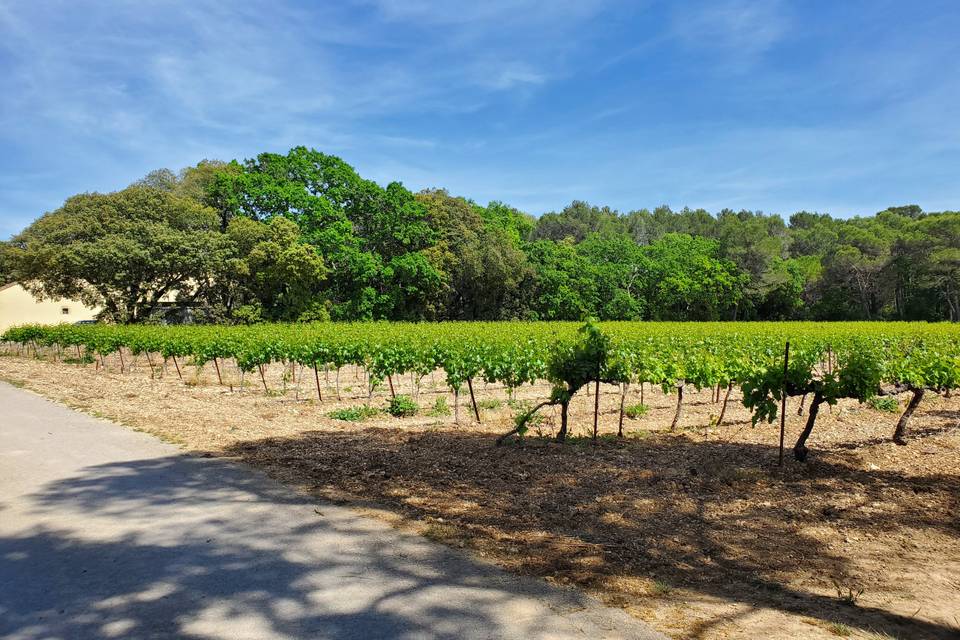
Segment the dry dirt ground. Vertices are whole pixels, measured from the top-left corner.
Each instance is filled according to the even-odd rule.
[[[418,417],[398,419],[384,414],[356,424],[328,418],[333,409],[360,406],[367,397],[362,371],[345,368],[340,374],[341,401],[336,400],[334,373],[318,373],[325,402],[318,403],[314,372],[275,365],[265,370],[266,392],[258,374],[246,376],[242,394],[235,365],[222,363],[223,387],[211,366],[199,369],[181,361],[182,381],[172,366],[127,357],[123,374],[116,358],[107,358],[106,367],[52,362],[52,354],[40,358],[0,356],[0,377],[70,406],[145,431],[204,454],[238,458],[298,488],[361,508],[454,546],[466,548],[513,571],[578,586],[610,604],[618,605],[675,638],[959,638],[960,622],[960,398],[928,397],[915,417],[909,446],[899,447],[888,441],[897,417],[849,401],[822,412],[812,436],[810,462],[777,466],[777,426],[752,427],[735,391],[723,427],[708,427],[719,411],[711,390],[687,391],[680,431],[668,432],[677,396],[645,389],[648,415],[625,421],[626,439],[615,438],[620,394],[616,387],[601,387],[601,440],[595,445],[585,436],[592,427],[593,397],[577,397],[572,408],[573,441],[561,446],[534,432],[522,442],[495,448],[495,436],[510,429],[514,412],[503,388],[475,384],[483,424],[476,424],[466,393],[459,398],[459,426],[450,417],[425,415],[440,396],[455,406],[439,375],[421,381]],[[794,398],[788,411],[787,442],[792,445],[803,424]],[[555,430],[557,417],[548,410],[539,430],[546,437]],[[519,391],[520,399],[545,398],[547,385]],[[391,392],[378,388],[371,404],[384,407]],[[394,380],[397,393],[411,393],[411,379]],[[627,405],[639,402],[639,388],[630,388]]]

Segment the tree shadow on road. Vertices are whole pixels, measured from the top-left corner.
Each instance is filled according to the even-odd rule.
[[[467,561],[456,553],[332,505],[318,509],[315,502],[277,485],[263,475],[223,461],[173,456],[90,467],[78,476],[54,483],[29,498],[35,527],[0,537],[0,636],[33,639],[56,637],[76,639],[112,637],[245,638],[313,637],[332,638],[414,638],[549,637],[562,623],[543,612],[582,610],[585,600],[578,593],[548,589],[532,580],[506,582],[501,571]],[[548,607],[530,608],[539,601]]]

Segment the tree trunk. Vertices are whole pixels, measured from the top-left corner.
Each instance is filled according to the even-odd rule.
[[[729,381],[722,405],[720,414],[717,421],[717,427],[722,425],[727,407],[733,384],[733,383]]]
[[[556,437],[556,440],[561,443],[565,441],[568,430],[568,410],[569,400],[561,403],[561,427]]]
[[[670,429],[672,432],[677,430],[679,422],[681,418],[682,410],[683,394],[684,384],[677,384],[677,400],[676,411]]]
[[[794,447],[794,456],[797,461],[805,462],[808,454],[808,450],[805,444],[812,431],[820,406],[823,401],[823,396],[821,392],[816,391],[809,407],[807,422],[803,431],[799,437]]]
[[[905,410],[899,419],[893,437],[893,441],[899,445],[907,445],[905,437],[907,433],[910,418],[920,403],[924,395],[926,389],[920,388],[918,389],[912,389],[913,396]]]
[[[262,364],[258,364],[258,367],[265,393],[269,391],[265,380],[264,365]]]
[[[797,414],[798,416],[802,416],[804,411],[804,405],[807,394],[805,393],[801,396],[801,400],[800,402],[797,410]]]

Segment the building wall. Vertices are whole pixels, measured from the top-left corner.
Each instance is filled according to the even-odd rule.
[[[11,284],[0,288],[0,333],[12,326],[29,323],[55,324],[60,323],[73,323],[83,320],[94,320],[99,310],[90,308],[78,301],[65,299],[38,301],[19,284]]]

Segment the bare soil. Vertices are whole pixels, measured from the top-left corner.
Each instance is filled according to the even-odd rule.
[[[0,356],[0,377],[78,409],[140,429],[207,455],[235,457],[318,496],[350,503],[453,546],[464,547],[511,570],[577,586],[679,638],[960,638],[960,398],[927,397],[915,416],[908,447],[889,441],[898,416],[849,401],[822,412],[810,441],[810,462],[792,462],[789,449],[805,422],[792,398],[788,412],[786,465],[777,467],[778,425],[753,426],[735,391],[722,426],[711,426],[720,410],[711,390],[687,390],[680,431],[669,432],[677,396],[646,388],[643,397],[650,410],[641,419],[625,419],[626,438],[616,438],[621,390],[601,386],[600,441],[591,442],[594,398],[581,393],[572,406],[573,441],[560,445],[550,441],[559,417],[547,409],[544,422],[521,442],[495,448],[496,436],[510,429],[515,411],[500,386],[474,385],[483,423],[477,424],[465,389],[457,403],[438,373],[420,381],[417,417],[398,419],[384,414],[357,424],[328,418],[333,409],[361,406],[368,398],[363,372],[347,367],[340,372],[341,401],[336,400],[335,374],[274,365],[265,369],[266,392],[258,373],[246,374],[242,393],[239,373],[233,363],[221,363],[222,387],[211,364],[201,369],[180,361],[182,381],[171,364],[127,356],[123,374],[115,356],[102,367],[54,362],[52,353],[39,358]],[[459,417],[426,415],[441,396],[451,408],[459,403]],[[519,390],[518,401],[544,399],[550,390],[545,384]],[[416,394],[412,379],[406,375],[393,381],[396,393]],[[372,406],[385,407],[391,393],[386,385],[373,391]],[[639,403],[639,387],[630,387],[626,405]],[[317,402],[316,377],[325,401]]]

